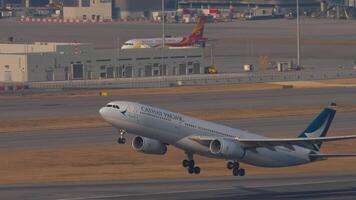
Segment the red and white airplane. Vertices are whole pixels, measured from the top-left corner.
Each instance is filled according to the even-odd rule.
[[[168,47],[189,47],[197,45],[201,45],[207,40],[203,38],[203,37],[205,22],[205,16],[201,16],[193,31],[189,36],[179,37],[169,37],[165,38],[165,46]],[[163,42],[163,38],[145,38],[141,39],[133,39],[125,42],[121,49],[125,49],[146,48],[157,48],[162,47]]]

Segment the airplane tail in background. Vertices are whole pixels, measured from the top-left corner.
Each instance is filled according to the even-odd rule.
[[[306,129],[304,132],[299,135],[299,138],[317,138],[324,137],[326,136],[332,121],[335,115],[336,111],[332,109],[329,108],[325,108],[314,120]],[[316,150],[320,150],[322,143],[322,141],[318,141],[315,145]]]
[[[205,40],[203,37],[205,22],[205,17],[203,14],[199,19],[199,20],[194,29],[193,28],[193,32],[188,36],[183,37],[183,40],[177,43],[167,43],[166,46],[171,47],[183,47],[192,46],[198,44],[202,45],[200,46],[205,46]]]
[[[203,38],[204,29],[205,25],[205,17],[203,14],[199,19],[199,20],[190,36],[192,38],[196,38],[194,39],[201,38],[199,39]]]

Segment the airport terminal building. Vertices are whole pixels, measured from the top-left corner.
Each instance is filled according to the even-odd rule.
[[[150,49],[130,49],[126,50],[112,49],[96,49],[93,44],[77,43],[55,43],[37,42],[30,44],[0,44],[0,82],[28,82],[51,81],[78,80],[88,80],[111,79],[138,77],[167,76],[195,74],[203,73],[204,59],[202,48],[192,48],[164,49],[160,48]]]

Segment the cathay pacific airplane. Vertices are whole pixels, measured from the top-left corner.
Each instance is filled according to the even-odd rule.
[[[300,165],[322,160],[325,160],[330,157],[337,157],[356,156],[356,154],[324,154],[320,152],[321,147],[323,142],[327,142],[339,140],[356,139],[356,135],[347,136],[327,137],[326,135],[336,111],[331,108],[325,108],[309,126],[296,138],[268,138],[237,129],[198,119],[161,109],[133,102],[121,101],[117,101],[109,103],[99,110],[102,117],[109,123],[119,130],[120,136],[117,143],[124,144],[126,141],[126,132],[135,135],[132,141],[132,146],[134,150],[144,153],[162,155],[166,153],[168,144],[174,146],[184,151],[188,158],[181,163],[187,169],[190,174],[199,174],[201,170],[194,162],[193,155],[196,154],[212,158],[228,160],[227,166],[234,176],[245,176],[245,169],[241,168],[239,163],[246,163],[252,165],[264,167],[286,167]]]

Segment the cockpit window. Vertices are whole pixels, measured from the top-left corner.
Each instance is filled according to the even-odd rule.
[[[109,104],[105,106],[107,107],[111,107],[116,109],[120,109],[121,108],[117,105],[116,105]]]
[[[121,108],[117,105],[116,105],[109,104],[105,106],[107,107],[111,107],[116,109],[120,109]]]

